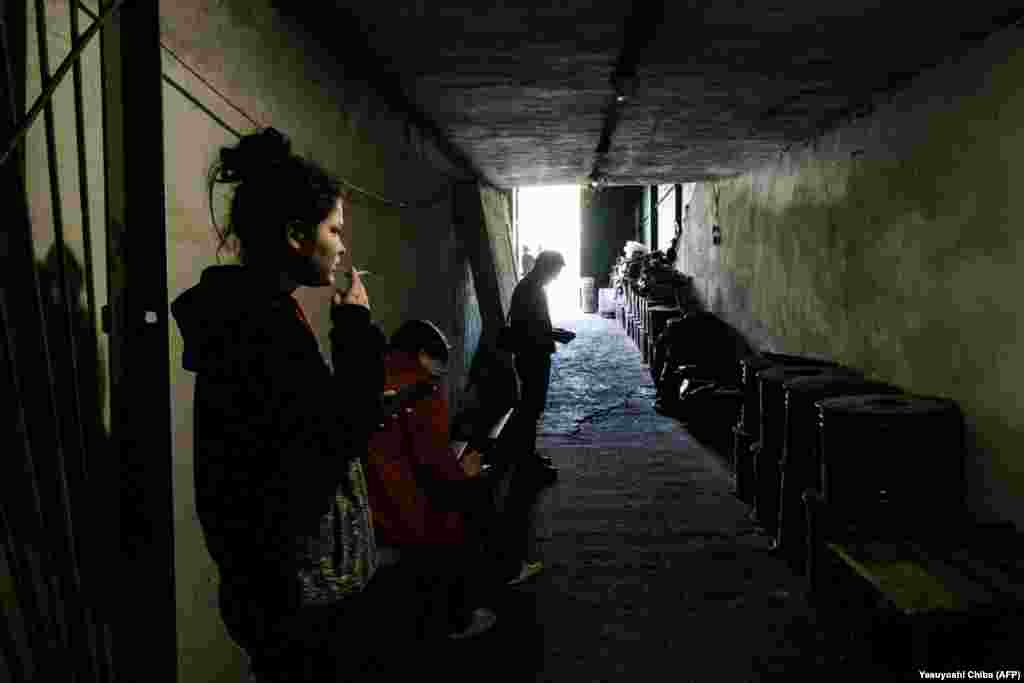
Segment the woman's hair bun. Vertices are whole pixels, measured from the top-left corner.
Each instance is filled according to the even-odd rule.
[[[221,148],[219,180],[223,182],[244,182],[263,175],[285,162],[292,156],[290,142],[284,134],[273,128],[268,127],[257,133],[244,136],[236,146]]]

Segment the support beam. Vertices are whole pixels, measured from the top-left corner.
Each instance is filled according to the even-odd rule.
[[[456,235],[463,244],[469,259],[481,317],[483,330],[482,338],[491,338],[503,324],[505,316],[499,280],[497,261],[492,249],[482,205],[479,186],[474,183],[463,183],[455,186],[454,210]]]
[[[119,525],[121,545],[116,564],[121,589],[112,647],[118,682],[177,683],[176,618],[174,564],[173,459],[171,431],[166,230],[164,192],[164,142],[158,0],[134,0],[125,4],[102,31],[101,45],[107,214],[110,356],[113,453],[120,468]]]

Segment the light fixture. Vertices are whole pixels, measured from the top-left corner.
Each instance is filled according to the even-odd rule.
[[[610,78],[610,84],[615,95],[615,99],[616,103],[621,104],[630,99],[636,92],[636,76],[635,71],[628,72],[616,71]]]

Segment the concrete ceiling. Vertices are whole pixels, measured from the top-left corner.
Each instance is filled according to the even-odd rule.
[[[731,175],[755,167],[795,141],[804,140],[867,107],[883,93],[902,87],[920,72],[959,55],[996,30],[1017,22],[1024,13],[1007,3],[978,0],[967,3],[915,3],[890,0],[831,2],[812,0],[750,2],[735,0],[618,3],[576,0],[538,2],[387,0],[354,3],[335,0],[338,21],[360,35],[375,64],[372,72],[394,80],[402,93],[487,180],[502,187],[586,182],[595,171],[610,185],[672,183]]]

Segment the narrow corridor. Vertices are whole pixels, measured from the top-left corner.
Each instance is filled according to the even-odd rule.
[[[558,483],[541,494],[536,513],[536,553],[549,568],[535,580],[512,590],[494,637],[502,642],[501,658],[517,666],[535,665],[538,681],[750,681],[788,679],[805,664],[813,667],[813,615],[802,598],[802,582],[766,551],[768,541],[747,518],[747,506],[731,495],[730,474],[719,457],[691,437],[677,422],[652,411],[654,385],[637,349],[615,321],[592,315],[554,323],[577,332],[578,338],[555,355],[551,391],[539,445],[561,471]]]

